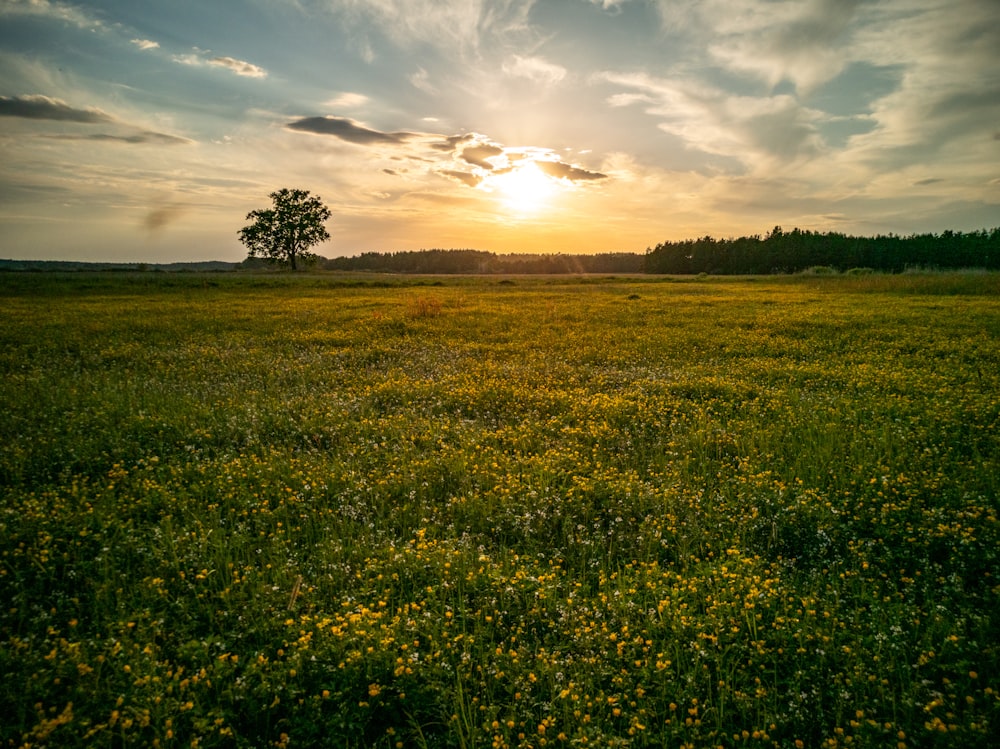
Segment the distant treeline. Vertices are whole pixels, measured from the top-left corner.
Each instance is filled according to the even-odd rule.
[[[910,268],[945,269],[978,268],[1000,270],[1000,228],[968,232],[945,231],[941,234],[856,236],[796,229],[785,231],[779,225],[767,234],[724,239],[709,237],[662,243],[646,250],[645,254],[621,252],[597,254],[500,254],[472,249],[368,252],[355,256],[318,260],[318,267],[328,270],[426,274],[539,274],[618,273],[747,275],[794,273],[813,268],[844,272],[854,269],[898,273]]]
[[[649,273],[668,274],[754,274],[795,273],[811,268],[825,268],[842,272],[857,269],[896,273],[914,267],[941,269],[977,268],[1000,269],[1000,228],[963,233],[948,230],[940,234],[922,234],[903,237],[892,234],[869,237],[856,237],[833,232],[819,233],[797,229],[786,232],[778,225],[762,239],[759,235],[718,240],[710,236],[697,239],[662,243],[646,251],[644,270]]]
[[[321,260],[319,266],[327,270],[431,274],[557,274],[580,273],[643,273],[645,257],[636,253],[606,253],[590,255],[546,254],[504,254],[468,249],[445,250],[431,249],[429,250],[392,252],[388,253],[369,252],[353,257],[344,257]]]
[[[938,269],[977,268],[1000,271],[1000,228],[968,232],[946,230],[940,234],[856,236],[796,229],[785,231],[779,225],[763,237],[756,235],[724,239],[710,237],[664,242],[641,253],[613,252],[594,254],[505,254],[469,249],[436,249],[390,252],[367,252],[352,257],[318,258],[309,266],[317,270],[421,274],[669,274],[754,275],[796,273],[811,269],[845,272],[855,269],[895,273],[911,268]],[[162,271],[185,272],[261,271],[276,267],[261,258],[248,258],[242,262],[134,263],[101,263],[0,259],[0,271]]]

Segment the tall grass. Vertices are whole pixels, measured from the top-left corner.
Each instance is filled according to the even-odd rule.
[[[0,739],[4,746],[456,746],[988,747],[998,731],[998,541],[1000,304],[979,275],[957,287],[949,278],[848,276],[696,281],[517,279],[516,284],[458,280],[426,294],[368,279],[218,277],[119,278],[7,276],[0,283],[4,306],[0,353]]]

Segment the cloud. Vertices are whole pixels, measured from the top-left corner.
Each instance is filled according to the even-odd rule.
[[[159,43],[151,40],[135,38],[131,40],[131,43],[143,51],[157,49],[160,47]]]
[[[452,152],[456,151],[459,146],[465,143],[475,140],[478,136],[478,134],[468,133],[459,135],[447,136],[443,142],[431,144],[431,147],[437,150]]]
[[[209,58],[206,50],[195,48],[192,53],[172,56],[172,60],[179,64],[195,67],[206,65],[225,68],[239,76],[257,78],[265,78],[268,74],[267,70],[249,62],[226,56],[218,56]]]
[[[85,29],[103,28],[104,24],[99,20],[88,15],[75,6],[60,2],[55,2],[48,0],[4,0],[0,5],[0,16],[6,16],[27,15],[43,17],[67,23]]]
[[[207,61],[209,65],[226,68],[240,76],[256,78],[263,78],[268,75],[267,71],[260,67],[248,62],[229,57],[215,57]]]
[[[496,166],[487,160],[488,159],[502,155],[505,151],[498,146],[487,143],[478,143],[478,144],[464,148],[461,152],[462,159],[470,164],[480,167],[488,171],[492,171]]]
[[[368,96],[359,93],[349,92],[343,92],[323,103],[325,107],[332,109],[354,109],[362,107],[370,101]]]
[[[711,21],[718,35],[709,48],[713,57],[730,69],[759,77],[773,87],[783,80],[789,80],[801,90],[810,91],[839,74],[850,58],[849,43],[860,0],[807,0],[800,2],[763,3],[758,0],[727,1],[724,8],[718,7],[721,0],[713,0],[701,7],[705,13],[715,14]]]
[[[526,78],[539,85],[555,85],[564,79],[567,74],[566,68],[549,62],[539,57],[524,57],[515,54],[503,62],[502,71],[509,76]]]
[[[331,0],[331,6],[361,27],[368,23],[375,23],[390,40],[403,47],[425,44],[460,57],[476,54],[486,40],[492,41],[522,32],[528,27],[528,15],[536,0],[407,0]]]
[[[774,162],[787,163],[818,155],[825,147],[817,125],[820,114],[801,105],[794,96],[784,95],[754,97],[736,95],[701,82],[677,78],[661,79],[643,74],[603,74],[603,79],[627,88],[637,89],[638,93],[617,94],[608,99],[612,107],[644,102],[646,113],[659,119],[657,127],[681,140],[689,149],[734,159],[747,166],[759,167]]]
[[[537,160],[533,163],[542,171],[552,177],[559,179],[566,179],[572,181],[588,181],[605,179],[609,176],[603,173],[590,171],[558,161]]]
[[[128,135],[119,135],[104,133],[97,133],[81,135],[75,134],[67,134],[45,135],[44,137],[55,140],[78,140],[115,142],[135,144],[188,145],[194,143],[191,140],[178,136],[150,131],[143,131]]]
[[[477,187],[482,181],[482,177],[473,173],[455,170],[444,170],[439,173],[455,179],[465,184],[470,187]]]
[[[199,66],[204,64],[203,58],[196,53],[190,53],[183,55],[175,55],[171,58],[176,63],[189,66]]]
[[[413,87],[428,93],[433,94],[437,93],[436,89],[430,82],[430,77],[428,72],[424,68],[420,68],[406,77]]]
[[[59,99],[42,95],[25,95],[27,96],[8,97],[0,96],[0,116],[8,116],[36,120],[90,124],[116,125],[130,131],[135,128],[96,108],[81,109],[73,107]],[[48,134],[41,137],[58,140],[81,140],[118,142],[135,144],[146,143],[156,143],[166,145],[190,144],[194,141],[182,137],[145,130],[138,130],[123,134],[101,133],[75,134]]]
[[[399,144],[417,136],[417,134],[406,132],[386,133],[366,128],[347,118],[328,116],[322,117],[316,116],[303,118],[287,124],[285,127],[293,130],[321,135],[330,135],[345,141],[361,145],[384,144]]]
[[[856,38],[855,54],[877,65],[893,65],[900,69],[899,87],[869,104],[874,129],[851,139],[851,157],[878,171],[897,169],[932,158],[943,168],[957,167],[978,172],[989,170],[989,160],[980,157],[978,143],[988,142],[1000,120],[1000,88],[994,72],[1000,67],[1000,6],[990,0],[958,0],[953,4],[928,5],[920,12],[899,15],[870,26]]]
[[[542,172],[550,177],[575,182],[595,181],[608,178],[607,174],[585,169],[562,162],[552,149],[529,146],[507,147],[497,143],[480,133],[468,133],[446,137],[442,142],[431,143],[431,148],[452,154],[452,168],[441,169],[438,173],[456,180],[470,187],[476,187],[490,177],[503,175],[515,170],[521,163],[534,163]],[[467,164],[475,169],[460,168]]]
[[[78,109],[72,107],[62,100],[41,95],[26,95],[12,97],[0,96],[0,116],[8,116],[32,119],[76,122],[83,123],[107,123],[115,121],[113,117],[96,108]]]

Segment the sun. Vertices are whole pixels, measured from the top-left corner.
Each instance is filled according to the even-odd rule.
[[[542,172],[533,160],[514,167],[511,171],[494,176],[490,180],[490,187],[496,190],[505,206],[513,213],[519,215],[537,214],[545,210],[560,187],[555,180]]]

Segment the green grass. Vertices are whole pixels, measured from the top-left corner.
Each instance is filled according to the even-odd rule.
[[[711,747],[989,747],[1000,730],[1000,526],[1000,280],[993,274],[810,276],[779,278],[400,279],[327,275],[10,274],[0,277],[0,715],[0,746]]]

